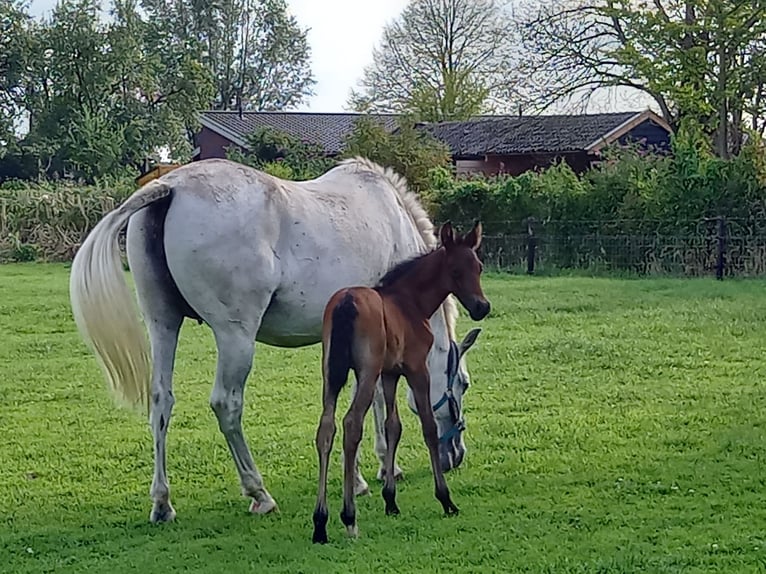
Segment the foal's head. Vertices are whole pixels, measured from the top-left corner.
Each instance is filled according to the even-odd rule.
[[[447,222],[442,227],[440,231],[441,244],[445,251],[445,262],[440,280],[456,297],[467,311],[472,319],[477,321],[482,319],[490,312],[490,304],[483,294],[480,282],[480,277],[483,267],[476,254],[481,242],[482,227],[480,222],[476,223],[473,229],[464,236],[455,233],[451,223]]]

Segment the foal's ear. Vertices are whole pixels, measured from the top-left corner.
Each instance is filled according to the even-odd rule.
[[[440,237],[442,245],[446,248],[449,248],[453,246],[455,242],[454,230],[452,226],[450,221],[446,221],[442,226],[440,230]]]
[[[482,238],[482,225],[480,221],[477,221],[473,229],[463,237],[463,244],[468,247],[475,251],[479,248]]]

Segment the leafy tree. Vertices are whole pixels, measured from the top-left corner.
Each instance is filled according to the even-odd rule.
[[[424,132],[418,129],[412,117],[404,116],[398,120],[398,127],[392,134],[372,118],[363,116],[358,119],[354,129],[347,139],[343,153],[344,157],[361,156],[393,169],[406,178],[410,187],[415,190],[422,191],[427,187],[429,180],[429,173],[432,169],[440,167],[447,168],[451,163],[451,155],[446,145]]]
[[[676,128],[684,118],[697,118],[713,138],[718,155],[725,157],[740,150],[745,127],[762,133],[765,127],[766,97],[766,0],[656,0],[652,2],[628,0],[547,0],[543,2],[529,2],[518,18],[525,53],[529,56],[521,68],[529,80],[528,89],[542,107],[573,97],[588,99],[605,88],[629,88],[645,94],[654,100],[666,119]]]
[[[17,107],[22,108],[28,119],[28,132],[20,145],[25,153],[39,157],[39,172],[48,175],[69,175],[91,181],[100,176],[136,168],[161,147],[169,146],[172,158],[183,158],[190,150],[187,134],[195,126],[197,110],[206,106],[212,97],[212,83],[207,70],[180,46],[165,50],[163,32],[153,22],[142,19],[134,0],[115,0],[111,22],[105,23],[99,17],[99,3],[94,0],[61,0],[48,20],[28,23],[22,33],[19,80],[13,93]]]
[[[311,95],[314,82],[310,67],[310,52],[306,30],[301,29],[296,19],[288,13],[286,0],[223,0],[211,3],[182,0],[142,0],[142,4],[150,18],[161,26],[168,47],[179,45],[204,63],[215,79],[215,98],[213,104],[216,109],[277,110],[294,107]]]
[[[508,77],[516,67],[513,60],[515,52],[510,46],[511,24],[499,0],[411,0],[399,18],[385,27],[381,43],[374,51],[372,64],[365,69],[359,91],[352,91],[350,105],[359,111],[396,112],[412,112],[425,121],[464,119],[488,110],[501,101],[506,101],[513,89]]]
[[[22,108],[22,100],[25,64],[29,53],[27,46],[27,30],[30,20],[26,5],[18,0],[0,0],[0,159],[15,142],[15,128],[20,119]]]

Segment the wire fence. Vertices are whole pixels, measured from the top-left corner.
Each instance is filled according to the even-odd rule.
[[[692,277],[714,276],[720,279],[727,277],[753,277],[766,276],[766,218],[730,219],[720,216],[697,221],[632,221],[624,220],[602,221],[537,221],[531,218],[520,222],[493,223],[485,232],[480,254],[486,265],[506,271],[543,274],[565,269],[598,272],[616,272],[650,276],[662,275]]]

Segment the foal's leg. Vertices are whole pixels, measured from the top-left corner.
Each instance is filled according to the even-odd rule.
[[[384,483],[382,494],[385,501],[385,511],[387,515],[400,513],[395,501],[396,491],[395,483],[396,477],[394,469],[394,461],[402,430],[396,400],[396,392],[399,376],[383,375],[382,384],[387,414],[385,425],[385,436],[388,447],[385,454],[384,463],[385,468]]]
[[[313,517],[314,529],[312,539],[313,543],[328,543],[326,526],[328,519],[328,509],[326,499],[326,492],[329,458],[336,432],[335,416],[338,394],[331,389],[327,383],[327,375],[325,371],[324,376],[323,409],[316,435],[316,446],[319,463],[318,493]]]
[[[427,369],[424,364],[418,371],[407,374],[408,383],[412,390],[422,427],[424,439],[429,450],[435,485],[435,496],[441,502],[445,513],[449,515],[458,513],[458,509],[452,501],[441,467],[438,450],[438,432],[433,413],[429,400],[430,392],[430,377]]]
[[[245,383],[252,367],[254,352],[254,332],[239,323],[228,322],[227,324],[213,326],[218,352],[218,358],[215,382],[210,400],[210,404],[217,417],[220,429],[226,440],[238,472],[243,494],[253,499],[250,509],[252,513],[264,514],[276,509],[277,504],[264,487],[262,477],[255,464],[242,431],[241,421],[243,409]]]
[[[377,383],[372,405],[375,436],[375,441],[374,446],[376,455],[379,461],[379,468],[377,475],[377,480],[383,480],[385,473],[386,437],[385,422],[386,418],[384,396],[380,378]],[[360,496],[369,494],[369,485],[362,475],[359,463],[361,455],[361,445],[358,450],[354,468],[355,478],[355,495]],[[401,479],[403,474],[401,468],[395,464],[394,469],[394,476],[396,480]],[[358,383],[355,378],[352,389],[352,400],[355,395]],[[343,455],[341,452],[341,459],[343,463]]]
[[[354,488],[355,475],[353,471],[359,445],[362,437],[364,419],[373,399],[377,380],[379,376],[381,366],[376,365],[375,367],[366,366],[356,372],[358,382],[357,391],[344,418],[344,440],[343,444],[344,454],[344,479],[343,490],[344,504],[340,516],[350,536],[357,536],[356,515]]]
[[[380,463],[379,469],[377,475],[377,480],[385,481],[386,467],[385,459],[387,450],[386,425],[386,416],[384,396],[383,382],[381,378],[376,386],[376,391],[373,403],[373,408],[375,431],[375,451]],[[396,480],[402,479],[403,474],[402,470],[394,461],[394,469],[393,473]]]
[[[360,467],[361,449],[361,444],[355,459],[353,471],[354,473],[354,491],[356,496],[362,496],[367,495],[370,493],[368,484],[362,475]],[[358,381],[355,376],[352,384],[351,397],[352,401],[356,395],[358,386]],[[378,414],[375,410],[378,406],[378,402],[382,401],[382,396],[379,401],[377,394],[373,400],[373,409],[376,416]],[[342,451],[340,452],[342,466],[345,473],[345,456]]]

